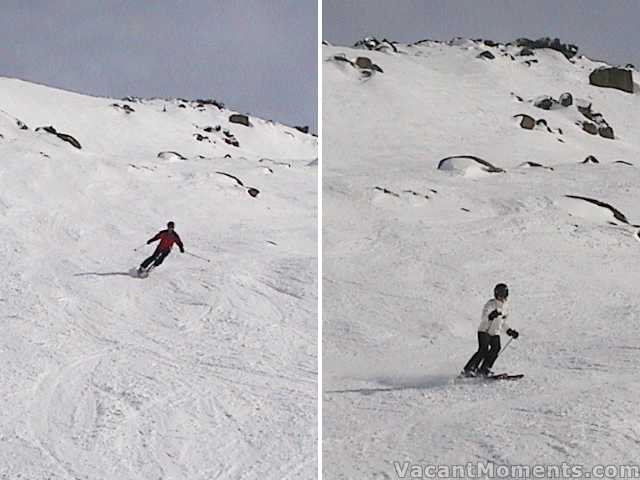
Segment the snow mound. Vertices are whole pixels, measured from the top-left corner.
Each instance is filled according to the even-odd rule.
[[[596,222],[601,222],[614,223],[613,220],[629,225],[629,222],[624,214],[614,207],[602,201],[577,195],[567,195],[561,202],[570,214],[578,216]]]
[[[481,175],[484,173],[502,173],[504,170],[493,165],[485,160],[478,157],[467,155],[460,156],[453,156],[442,159],[438,164],[438,170],[460,172],[468,176],[476,176]]]

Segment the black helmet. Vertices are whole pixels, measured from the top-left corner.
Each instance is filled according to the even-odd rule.
[[[173,221],[169,221],[167,224],[167,228],[173,229],[175,226],[174,222]]]
[[[497,298],[507,299],[509,292],[508,287],[507,285],[503,283],[498,283],[494,288],[494,296]]]

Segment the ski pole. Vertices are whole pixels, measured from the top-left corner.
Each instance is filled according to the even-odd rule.
[[[501,356],[508,347],[512,341],[513,339],[513,337],[512,336],[509,340],[501,350],[499,353]]]
[[[200,256],[187,251],[184,252],[194,257],[202,260],[207,262],[211,262],[211,260]]]
[[[146,242],[145,244],[139,246],[133,249],[135,251],[137,251],[142,248],[146,246]]]

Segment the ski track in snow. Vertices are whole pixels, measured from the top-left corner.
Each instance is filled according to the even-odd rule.
[[[637,230],[616,220],[606,209],[564,197],[573,194],[607,201],[637,223],[638,169],[613,164],[613,159],[637,159],[638,96],[589,86],[587,78],[596,63],[583,58],[572,65],[556,52],[536,50],[540,63],[530,68],[498,55],[492,62],[474,58],[485,46],[462,46],[400,47],[407,55],[324,46],[323,59],[342,52],[349,58],[368,56],[385,71],[361,83],[356,69],[329,61],[324,64],[323,134],[328,140],[323,149],[323,416],[324,479],[398,479],[393,461],[422,465],[463,465],[469,462],[493,462],[499,465],[595,464],[636,465],[640,434],[637,373],[640,363],[636,334],[640,325]],[[512,382],[455,382],[455,377],[477,347],[476,332],[482,306],[499,280],[509,284],[511,292],[511,325],[522,333],[495,363],[496,372],[525,373],[525,378]],[[617,138],[612,141],[586,135],[560,112],[546,111],[513,100],[510,91],[529,99],[545,93],[556,97],[564,91],[591,100],[613,125]],[[499,174],[437,171],[438,161],[445,157],[465,154],[478,156],[507,171]],[[563,127],[565,144],[546,132],[522,130],[511,118],[519,112],[546,119],[553,128]],[[590,154],[605,160],[593,168],[578,163]],[[554,171],[520,167],[527,160],[554,167]],[[428,193],[429,199],[402,192]]]
[[[136,104],[134,114],[114,119],[109,99],[97,99],[0,78],[0,106],[33,127],[48,124],[77,136],[84,148],[80,152],[50,136],[16,128],[11,122],[0,122],[0,132],[12,141],[0,140],[0,211],[5,227],[0,249],[5,261],[5,280],[0,288],[3,334],[0,345],[2,395],[0,399],[0,478],[57,479],[203,479],[316,478],[317,285],[316,230],[316,169],[306,166],[315,157],[315,139],[283,135],[289,128],[256,120],[254,129],[230,125],[244,148],[204,145],[192,139],[193,124],[225,124],[229,112],[182,110],[168,102],[168,112],[158,119],[163,101]],[[174,219],[187,251],[211,259],[210,264],[176,250],[144,280],[131,273],[156,245],[131,250],[161,229],[168,219]],[[230,172],[262,191],[255,200],[233,182],[220,181],[217,170]],[[265,155],[291,166],[265,177],[259,160]],[[162,150],[178,150],[188,160],[171,163],[155,156]]]

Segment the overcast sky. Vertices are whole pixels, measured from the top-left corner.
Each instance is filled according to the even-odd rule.
[[[215,98],[225,103],[229,108],[292,125],[309,125],[317,132],[317,0],[1,0],[0,5],[0,76],[15,77],[83,93],[120,98],[129,95],[147,97]]]
[[[564,43],[577,44],[581,53],[589,57],[608,61],[613,64],[633,63],[636,67],[640,67],[640,0],[531,0],[398,0],[323,0],[323,39],[337,45],[352,45],[355,41],[368,35],[404,42],[411,42],[427,38],[441,40],[448,40],[456,36],[468,38],[481,38],[505,42],[521,37],[538,38],[542,36],[557,37]]]

